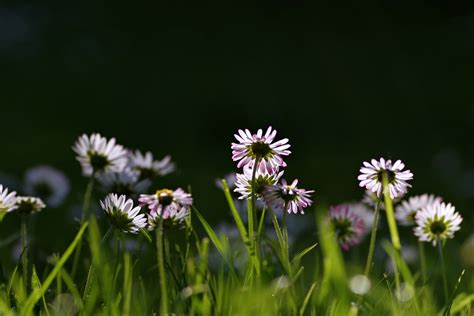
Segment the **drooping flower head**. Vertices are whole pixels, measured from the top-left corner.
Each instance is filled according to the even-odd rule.
[[[21,215],[28,215],[36,213],[40,211],[46,207],[44,203],[40,198],[27,196],[18,196],[16,199],[16,207],[15,211]]]
[[[153,154],[149,151],[144,154],[138,150],[134,151],[135,152],[129,151],[129,165],[131,169],[140,172],[140,180],[146,179],[153,180],[158,177],[166,175],[176,170],[176,165],[171,160],[171,156],[166,156],[161,160],[154,160]]]
[[[334,227],[337,237],[339,243],[342,249],[346,251],[350,249],[351,247],[360,243],[365,233],[365,224],[363,219],[354,213],[351,209],[349,204],[340,204],[330,208],[329,216]]]
[[[138,200],[142,206],[146,205],[150,211],[150,215],[152,219],[163,218],[163,220],[170,219],[171,223],[176,220],[179,222],[190,212],[193,201],[193,197],[182,189],[179,188],[175,190],[165,189],[158,190],[155,194],[141,194]],[[154,228],[153,222],[150,227]]]
[[[67,196],[70,190],[70,186],[69,181],[65,174],[57,169],[50,166],[43,165],[43,166],[34,167],[26,171],[25,176],[25,192],[30,195],[39,197],[52,207],[58,207],[64,200]]]
[[[454,233],[460,229],[460,225],[463,220],[459,213],[455,211],[455,207],[448,203],[441,202],[428,205],[421,210],[417,212],[415,216],[416,226],[414,229],[414,234],[418,237],[420,241],[429,242],[436,246],[437,242],[446,240],[454,237]]]
[[[139,181],[140,173],[136,171],[126,168],[120,172],[108,172],[100,174],[97,179],[103,191],[107,193],[115,193],[119,195],[133,196],[140,192],[142,192],[146,190],[150,184],[150,180],[147,179]]]
[[[245,131],[239,129],[238,134],[233,134],[239,143],[232,143],[231,147],[232,151],[232,157],[233,161],[238,161],[237,168],[245,167],[252,168],[256,159],[258,162],[258,169],[263,172],[276,173],[279,167],[286,167],[286,164],[281,156],[288,156],[291,152],[287,149],[290,148],[287,137],[273,143],[277,132],[270,127],[269,126],[265,134],[260,128],[256,134],[252,134],[247,128]]]
[[[0,185],[0,214],[1,214],[12,211],[17,208],[16,203],[16,199],[17,199],[15,190],[9,193],[9,192],[8,188],[2,186],[4,185]]]
[[[101,206],[112,225],[123,232],[136,234],[141,229],[146,227],[146,219],[145,214],[139,214],[141,209],[140,206],[133,207],[133,200],[129,199],[124,195],[117,196],[119,195],[112,193],[107,195],[104,201],[100,201]]]
[[[395,214],[396,218],[401,225],[407,226],[411,226],[415,224],[415,217],[417,212],[429,205],[442,202],[442,198],[436,196],[432,194],[422,194],[424,195],[415,196],[411,197],[407,200],[402,201],[400,205],[397,206]]]
[[[312,205],[312,200],[310,199],[310,195],[315,192],[313,190],[309,190],[301,189],[297,188],[298,180],[296,179],[290,184],[287,183],[286,180],[282,180],[281,184],[266,186],[263,195],[265,201],[267,205],[278,211],[285,211],[289,213],[299,213],[304,214],[304,209]]]
[[[408,187],[412,186],[407,181],[413,179],[413,174],[408,170],[403,170],[406,166],[399,160],[392,164],[392,160],[386,160],[381,157],[379,161],[372,159],[370,163],[364,161],[360,171],[361,174],[358,177],[360,187],[364,187],[372,192],[377,194],[378,197],[382,197],[383,191],[383,185],[382,181],[384,172],[388,175],[389,190],[390,196],[393,199],[407,192]]]
[[[276,173],[269,173],[267,170],[261,171],[258,168],[255,173],[254,187],[254,191],[257,198],[261,199],[265,190],[267,186],[276,185],[280,179],[284,172],[283,171]],[[252,194],[252,181],[253,169],[244,166],[243,174],[236,174],[236,179],[235,185],[236,187],[234,191],[240,193],[239,199],[250,199]]]
[[[83,173],[86,176],[90,176],[96,173],[108,171],[117,172],[122,171],[128,162],[127,151],[120,145],[116,144],[115,137],[108,140],[97,133],[88,136],[84,134],[77,140],[73,148],[77,155],[76,158],[81,164]]]
[[[153,212],[148,215],[148,230],[154,230],[159,225],[159,221],[163,219],[163,227],[168,229],[170,228],[181,227],[185,220],[190,214],[191,208],[184,206],[180,206],[176,204],[172,204],[166,207],[166,211],[162,212],[163,209],[161,209],[157,212]],[[163,214],[163,216],[160,215]]]
[[[141,205],[146,205],[150,211],[148,218],[149,220],[149,229],[153,229],[158,225],[158,220],[162,219],[164,227],[168,227],[181,224],[188,215],[189,215],[193,201],[191,194],[187,193],[180,188],[175,190],[165,189],[158,190],[155,194],[151,195],[142,194],[139,199]]]

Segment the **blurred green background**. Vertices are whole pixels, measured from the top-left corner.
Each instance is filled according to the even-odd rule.
[[[157,156],[172,155],[180,171],[163,179],[163,185],[192,187],[197,207],[214,223],[230,216],[222,194],[214,185],[214,179],[237,169],[231,159],[230,144],[237,129],[276,127],[280,137],[289,137],[293,153],[288,159],[287,178],[299,178],[302,187],[316,190],[316,203],[335,203],[358,199],[363,195],[356,179],[362,160],[381,157],[402,159],[415,175],[411,194],[430,192],[441,195],[456,205],[465,218],[458,240],[463,241],[472,230],[474,199],[474,16],[470,2],[381,0],[358,2],[268,0],[231,3],[212,1],[191,4],[183,1],[144,1],[119,3],[108,1],[3,1],[0,6],[0,105],[2,140],[0,164],[3,179],[20,181],[26,168],[39,164],[50,164],[66,172],[73,184],[69,205],[80,203],[86,182],[70,147],[81,133],[99,132],[129,147],[152,151]],[[37,217],[36,231],[42,225],[53,228],[62,238],[54,237],[53,250],[59,251],[71,239],[73,228],[70,213],[60,209],[45,212]],[[3,236],[18,227],[14,216],[5,219]]]

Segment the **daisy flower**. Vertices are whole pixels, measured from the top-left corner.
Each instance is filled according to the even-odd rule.
[[[144,154],[137,150],[135,152],[129,151],[129,164],[130,168],[139,172],[140,172],[140,178],[152,180],[160,176],[166,175],[176,170],[176,165],[171,160],[171,156],[166,156],[161,160],[154,160],[153,154],[149,151]]]
[[[17,208],[16,203],[16,199],[17,199],[15,190],[9,193],[9,192],[8,188],[2,186],[4,185],[0,185],[0,214],[3,213],[9,212],[14,210]]]
[[[164,208],[159,207],[157,212],[151,212],[148,216],[148,230],[154,230],[159,225],[159,221],[162,220],[163,222],[163,227],[166,228],[180,227],[184,223],[185,219],[189,216],[191,209],[187,206],[181,206],[177,204],[171,204]]]
[[[255,173],[254,186],[254,191],[257,198],[262,198],[263,193],[266,187],[268,186],[277,184],[284,172],[282,171],[278,173],[269,173],[267,170],[261,171],[258,168]],[[240,193],[239,199],[250,199],[252,194],[252,181],[253,169],[244,166],[243,174],[236,174],[235,188],[234,192]]]
[[[141,209],[140,206],[134,207],[132,199],[127,199],[125,195],[119,195],[112,193],[107,195],[104,201],[100,201],[101,206],[112,225],[125,233],[132,233],[136,234],[142,228],[146,227],[147,220],[144,214],[139,214]]]
[[[44,203],[40,198],[27,196],[18,196],[16,199],[16,204],[15,202],[16,207],[15,211],[22,215],[28,215],[39,212],[47,206]]]
[[[366,206],[365,204],[361,203],[349,203],[351,204],[347,204],[350,209],[350,211],[363,220],[364,224],[364,234],[370,233],[373,225],[374,219],[375,216],[373,211]]]
[[[70,184],[68,179],[65,174],[57,169],[50,166],[43,165],[41,166],[33,167],[26,171],[25,175],[24,188],[26,193],[33,196],[37,196],[46,202],[49,206],[54,207],[60,206],[70,191]]]
[[[429,205],[442,202],[442,198],[436,196],[432,194],[428,195],[427,193],[422,195],[410,197],[408,200],[403,201],[400,205],[396,207],[395,215],[400,224],[406,226],[410,226],[415,224],[415,216],[417,212]]]
[[[290,146],[287,138],[274,142],[277,131],[269,127],[264,135],[262,129],[259,129],[256,134],[252,134],[247,128],[245,131],[239,129],[238,134],[233,134],[239,143],[232,143],[231,147],[232,151],[232,157],[233,161],[238,161],[238,168],[245,167],[252,168],[256,160],[259,162],[257,168],[264,173],[265,169],[269,173],[277,172],[279,167],[286,167],[286,163],[283,161],[282,156],[287,156],[291,153],[288,149]]]
[[[365,233],[365,225],[364,220],[353,212],[349,204],[340,204],[330,208],[329,216],[332,223],[334,227],[337,237],[339,243],[342,249],[346,251],[351,247],[360,243]]]
[[[390,197],[393,199],[407,192],[407,188],[411,186],[407,181],[413,179],[413,174],[408,170],[403,170],[406,166],[399,160],[392,164],[392,160],[386,160],[381,157],[379,161],[372,159],[370,163],[364,161],[360,171],[361,174],[358,177],[360,187],[364,187],[372,192],[377,194],[378,197],[382,197],[383,191],[382,177],[385,171],[388,175],[389,188]]]
[[[165,218],[171,216],[167,213],[175,212],[179,212],[182,207],[190,209],[193,202],[192,195],[179,188],[175,190],[165,189],[157,190],[155,194],[149,195],[145,194],[141,194],[139,198],[140,205],[142,206],[146,205],[150,211],[150,214],[153,215],[157,213]]]
[[[130,196],[146,190],[150,184],[150,180],[146,179],[139,182],[140,172],[132,170],[128,168],[126,168],[120,172],[108,172],[100,174],[97,179],[103,191],[107,193],[117,193],[115,194]]]
[[[435,247],[438,241],[443,241],[454,237],[454,233],[460,229],[460,225],[463,219],[458,212],[455,212],[455,207],[448,203],[448,204],[442,202],[429,205],[416,213],[415,218],[416,226],[414,229],[414,234],[418,237],[420,241],[431,242]]]
[[[81,163],[83,174],[86,176],[90,176],[95,173],[108,171],[117,172],[122,171],[128,162],[127,151],[120,145],[116,144],[115,137],[108,140],[97,133],[95,133],[90,136],[84,134],[78,139],[73,147],[74,152],[77,154],[76,159]]]
[[[290,185],[284,180],[282,180],[281,184],[266,186],[263,195],[266,204],[276,210],[281,211],[286,211],[289,213],[299,213],[304,214],[304,209],[312,205],[312,201],[309,195],[315,192],[312,190],[306,190],[297,188],[298,181],[296,178]]]

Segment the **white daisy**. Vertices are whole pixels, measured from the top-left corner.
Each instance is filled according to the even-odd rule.
[[[163,217],[163,220],[170,219],[170,223],[180,222],[190,211],[193,200],[192,195],[179,188],[175,190],[165,189],[158,190],[154,195],[140,194],[139,201],[142,206],[146,205],[150,211],[150,215],[152,220]],[[155,226],[151,223],[150,227],[154,228]]]
[[[454,233],[460,229],[460,225],[463,219],[458,212],[455,212],[455,207],[448,203],[448,204],[442,202],[429,205],[416,213],[415,220],[417,225],[414,229],[414,234],[418,237],[420,241],[431,242],[435,247],[438,241],[438,240],[443,241],[454,237]]]
[[[97,133],[95,133],[90,136],[84,134],[78,139],[73,147],[73,149],[77,155],[76,158],[81,164],[83,173],[86,176],[90,176],[95,173],[108,171],[115,172],[119,172],[124,169],[128,161],[127,152],[122,145],[117,145],[114,137],[109,140]]]
[[[264,135],[262,129],[259,129],[256,134],[252,134],[247,128],[245,131],[239,129],[238,134],[233,134],[239,143],[232,143],[231,147],[232,151],[232,157],[233,161],[238,161],[238,168],[245,167],[252,168],[256,160],[260,161],[258,167],[262,172],[266,170],[267,172],[272,173],[277,172],[279,167],[286,167],[286,164],[283,160],[282,156],[287,156],[291,153],[288,149],[290,146],[287,138],[274,142],[273,142],[277,132],[270,127],[269,127]]]
[[[432,194],[428,195],[427,193],[422,195],[416,196],[411,197],[407,200],[402,201],[401,204],[396,207],[395,215],[400,224],[406,226],[410,226],[415,224],[415,217],[416,213],[425,207],[432,204],[442,202],[442,198],[436,196]]]
[[[106,172],[99,175],[97,179],[103,191],[107,193],[115,193],[121,195],[131,196],[146,190],[150,184],[150,180],[146,179],[139,181],[140,173],[131,169],[127,167],[120,172]]]
[[[407,192],[408,187],[412,186],[406,181],[413,179],[413,174],[408,170],[403,170],[406,166],[398,159],[393,165],[391,160],[386,160],[381,157],[379,161],[372,159],[370,163],[364,161],[360,170],[361,174],[358,177],[360,187],[364,187],[374,193],[376,193],[378,197],[382,197],[383,191],[382,176],[385,171],[388,175],[389,188],[390,197],[393,199]]]
[[[140,179],[147,179],[152,180],[157,177],[166,175],[176,170],[176,165],[171,160],[171,156],[166,156],[161,160],[154,160],[153,154],[149,151],[144,154],[137,150],[135,152],[129,151],[129,165],[132,170],[140,171]]]
[[[334,206],[330,207],[329,217],[334,227],[337,237],[337,239],[342,249],[348,251],[351,247],[360,243],[365,233],[365,224],[363,219],[352,211],[349,204],[341,204]]]
[[[68,179],[65,174],[57,169],[50,166],[43,165],[31,168],[25,172],[25,183],[24,188],[26,193],[33,196],[37,196],[46,202],[50,207],[58,207],[64,200],[67,196],[70,190],[70,184]]]
[[[159,224],[159,220],[162,219],[164,228],[168,228],[181,227],[185,220],[190,214],[191,209],[187,206],[181,206],[177,204],[171,204],[165,208],[161,208],[159,207],[157,212],[150,212],[148,215],[148,228],[150,231],[155,229]]]
[[[146,227],[147,220],[144,214],[139,214],[141,207],[139,206],[133,207],[133,199],[127,199],[125,195],[119,195],[111,193],[107,195],[104,201],[100,201],[101,206],[112,225],[125,233],[132,233],[136,234],[142,228]]]
[[[297,188],[298,180],[296,179],[290,184],[287,183],[286,180],[282,180],[281,184],[266,186],[263,195],[266,204],[276,210],[281,211],[285,211],[289,213],[297,213],[304,214],[304,209],[312,205],[313,201],[310,199],[310,195],[315,192],[313,190],[309,190],[301,189]]]
[[[16,207],[15,211],[22,215],[28,215],[39,212],[47,206],[44,203],[40,198],[27,196],[18,196],[16,199]]]
[[[284,172],[282,171],[278,173],[269,173],[266,169],[262,172],[258,168],[255,173],[254,188],[255,194],[258,199],[262,198],[264,190],[268,186],[277,184]],[[252,181],[253,169],[244,166],[243,170],[243,174],[236,174],[235,188],[234,192],[240,193],[239,199],[250,199],[252,194]]]
[[[17,199],[15,190],[9,193],[9,192],[8,188],[2,186],[4,185],[0,185],[0,214],[3,213],[9,212],[14,210],[17,208],[16,203],[16,199]]]

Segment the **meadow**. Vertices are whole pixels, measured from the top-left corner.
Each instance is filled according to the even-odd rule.
[[[89,184],[79,192],[70,192],[70,181],[62,172],[51,166],[38,166],[26,171],[25,180],[20,192],[14,192],[5,185],[0,185],[0,216],[3,223],[7,217],[18,216],[20,224],[16,233],[0,242],[3,248],[12,249],[14,259],[2,257],[0,284],[0,314],[5,315],[420,315],[474,315],[474,239],[472,223],[462,219],[466,210],[457,210],[453,203],[433,194],[411,195],[412,179],[417,176],[400,160],[372,157],[361,163],[358,178],[361,195],[360,201],[343,201],[334,205],[319,204],[317,189],[307,188],[296,179],[285,179],[286,159],[291,153],[290,141],[269,127],[258,131],[238,130],[229,146],[236,169],[215,183],[203,184],[218,187],[227,204],[230,221],[213,226],[207,217],[206,206],[185,182],[179,187],[162,187],[161,178],[173,176],[176,166],[169,155],[159,160],[150,152],[129,149],[99,134],[81,135],[72,146],[71,159],[75,156]],[[54,230],[57,223],[31,229],[31,222],[52,208],[57,210],[68,195],[83,196],[77,209],[74,230],[56,237],[68,240],[69,246],[57,253],[45,253],[35,241],[35,229]],[[469,238],[458,240],[461,233]]]

